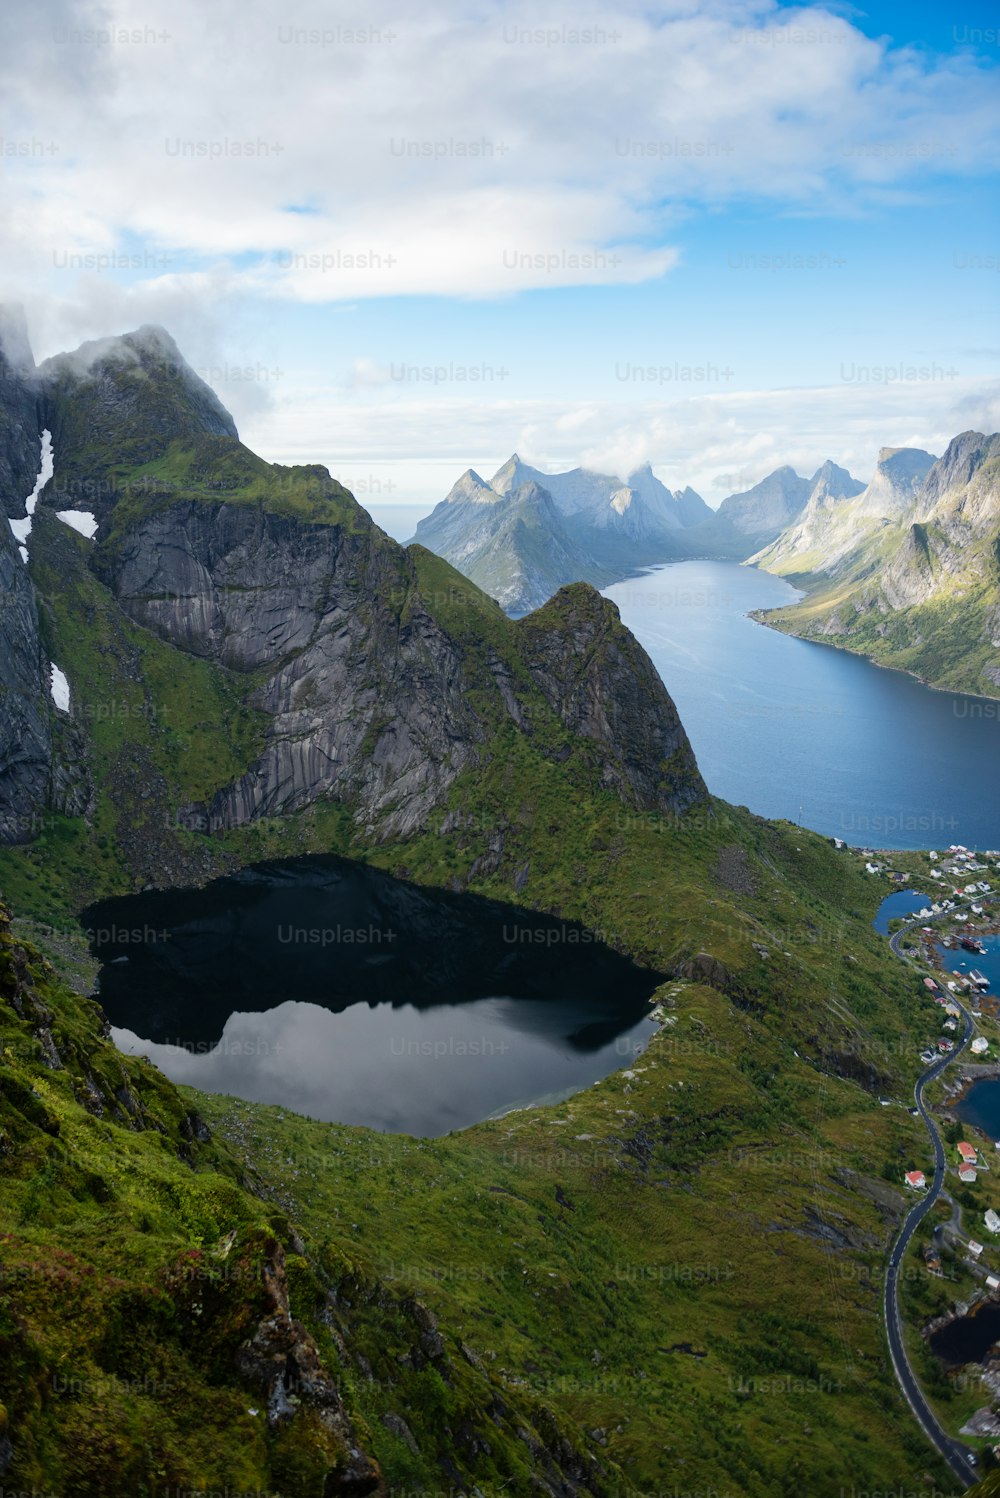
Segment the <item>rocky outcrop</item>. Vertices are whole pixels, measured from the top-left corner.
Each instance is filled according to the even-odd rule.
[[[588,742],[600,766],[602,783],[616,791],[627,804],[678,816],[706,794],[690,745],[675,707],[646,652],[622,624],[617,606],[583,584],[562,589],[548,605],[519,624],[529,670],[570,735]]]
[[[259,1393],[265,1405],[268,1425],[273,1432],[311,1412],[328,1440],[331,1459],[323,1490],[325,1498],[360,1498],[381,1489],[381,1475],[377,1465],[362,1448],[337,1387],[324,1366],[314,1338],[291,1314],[284,1250],[276,1239],[261,1272],[267,1307],[252,1336],[240,1347],[236,1361],[240,1376]]]

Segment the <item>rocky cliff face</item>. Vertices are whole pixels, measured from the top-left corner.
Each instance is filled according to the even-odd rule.
[[[38,833],[38,821],[47,805],[52,765],[51,704],[48,685],[48,666],[40,642],[35,594],[7,522],[0,518],[0,842],[20,842]]]
[[[616,791],[626,803],[679,816],[704,795],[704,786],[696,769],[690,745],[674,705],[646,652],[621,623],[617,606],[583,584],[562,589],[545,607],[521,622],[519,627],[531,673],[570,735],[588,742],[600,765],[602,784]]]
[[[25,514],[25,499],[31,492],[36,478],[41,430],[38,394],[34,376],[35,370],[23,314],[17,309],[0,305],[0,509],[11,518],[22,518]]]
[[[125,611],[182,650],[213,659],[240,675],[262,674],[263,684],[251,688],[251,702],[270,716],[272,725],[265,755],[241,781],[221,792],[209,810],[214,823],[227,826],[293,811],[327,794],[356,803],[366,823],[385,817],[385,830],[405,833],[420,824],[488,735],[465,701],[459,651],[427,610],[416,586],[413,565],[399,548],[383,544],[374,528],[354,535],[337,525],[307,525],[245,507],[189,503],[168,508],[130,529],[111,565],[112,586]]]
[[[23,317],[17,309],[0,308],[0,842],[22,841],[32,835],[47,802],[52,762],[51,706],[48,683],[48,664],[41,647],[35,594],[10,527],[2,515],[18,519],[25,516],[25,499],[33,490],[39,463],[40,427],[32,358]]]
[[[572,593],[576,608],[546,610],[522,636],[532,643],[528,663],[534,682],[516,681],[520,636],[511,628],[505,649],[484,651],[485,702],[478,710],[472,707],[473,676],[466,651],[437,618],[422,589],[414,558],[368,527],[352,533],[340,525],[308,525],[238,506],[189,504],[167,508],[130,530],[109,565],[115,594],[125,611],[179,648],[217,661],[236,673],[265,676],[249,700],[269,715],[272,725],[265,754],[239,782],[219,793],[209,810],[212,821],[226,827],[289,812],[330,794],[356,805],[361,821],[386,833],[405,834],[422,825],[463,769],[485,757],[498,724],[507,719],[528,732],[537,713],[534,685],[572,733],[590,741],[604,764],[604,777],[632,804],[681,812],[703,788],[678,717],[648,659],[617,621],[617,612],[588,587]],[[677,753],[675,789],[660,768]]]
[[[872,479],[858,500],[856,512],[858,516],[891,521],[902,518],[912,510],[927,476],[935,462],[934,455],[920,449],[887,447],[880,450]]]

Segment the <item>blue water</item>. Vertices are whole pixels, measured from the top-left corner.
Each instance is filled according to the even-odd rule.
[[[975,848],[1000,848],[1000,702],[931,690],[904,674],[879,668],[859,656],[780,634],[746,617],[748,610],[782,605],[800,596],[785,580],[734,563],[696,561],[665,565],[605,590],[652,658],[677,705],[711,791],[766,816],[788,818],[861,847],[938,848],[956,842]]]
[[[880,905],[873,923],[876,930],[883,935],[888,935],[890,921],[916,912],[931,905],[933,897],[910,890],[895,892],[884,899]]]
[[[995,1141],[1000,1139],[1000,1077],[977,1080],[955,1106],[955,1112],[965,1122],[978,1128]]]
[[[970,969],[974,969],[984,974],[990,982],[990,992],[1000,995],[1000,936],[988,936],[982,938],[983,945],[988,949],[986,955],[980,955],[960,949],[949,949],[938,946],[942,965],[947,971],[967,974]]]

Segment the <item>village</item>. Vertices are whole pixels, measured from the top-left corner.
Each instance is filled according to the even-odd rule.
[[[917,965],[921,987],[935,1008],[926,1012],[936,1032],[913,1044],[924,1077],[910,1114],[929,1116],[940,1133],[944,1156],[943,1178],[935,1203],[914,1233],[909,1252],[916,1259],[903,1295],[929,1355],[923,1361],[929,1391],[950,1400],[959,1389],[958,1435],[989,1446],[1000,1459],[1000,1108],[991,1131],[982,1112],[974,1123],[966,1100],[974,1087],[994,1083],[1000,1095],[1000,973],[996,939],[1000,930],[1000,853],[954,845],[943,851],[901,854],[862,849],[866,872],[909,894],[926,889],[925,904],[915,895],[904,912],[889,919],[887,932],[898,956]],[[902,1173],[905,1190],[917,1198],[932,1193],[938,1171],[912,1161]],[[932,1141],[924,1135],[921,1153],[930,1158]],[[942,1408],[942,1417],[952,1421],[952,1410]]]

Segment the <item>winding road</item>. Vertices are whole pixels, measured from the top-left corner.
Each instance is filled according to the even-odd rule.
[[[915,1229],[932,1208],[943,1186],[946,1160],[944,1148],[938,1129],[923,1102],[923,1089],[965,1051],[972,1037],[973,1025],[971,1014],[951,995],[964,1017],[964,1031],[954,1051],[941,1057],[922,1074],[915,1084],[914,1101],[930,1135],[934,1154],[934,1170],[932,1183],[926,1193],[907,1213],[892,1249],[887,1267],[883,1309],[891,1358],[896,1376],[905,1397],[928,1438],[940,1453],[955,1476],[967,1487],[978,1481],[974,1453],[945,1431],[925,1398],[911,1364],[905,1345],[898,1301],[898,1279],[899,1269]],[[920,917],[911,920],[890,938],[890,947],[897,957],[913,966],[898,945]]]

